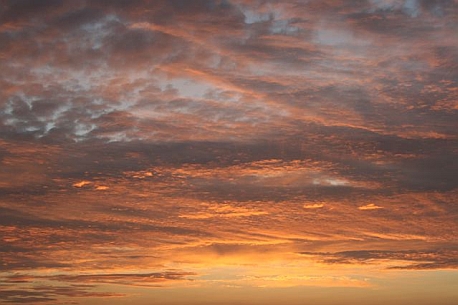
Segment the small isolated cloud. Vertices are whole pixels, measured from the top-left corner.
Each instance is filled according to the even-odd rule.
[[[358,207],[359,210],[370,210],[383,209],[383,207],[378,206],[372,203],[362,206]]]
[[[109,187],[108,186],[98,185],[100,186],[96,186],[95,190],[97,190],[101,191],[109,189]]]
[[[305,204],[303,207],[306,209],[319,209],[324,207],[324,204]]]
[[[153,177],[153,173],[149,171],[145,171],[141,170],[143,171],[133,171],[125,172],[124,174],[129,177],[140,179],[144,179],[148,177]]]
[[[347,186],[349,185],[349,181],[338,179],[330,178],[320,179],[317,178],[313,180],[313,184],[315,185],[334,186]]]
[[[91,184],[91,182],[86,180],[84,180],[73,184],[72,186],[77,188],[81,188],[87,185]]]

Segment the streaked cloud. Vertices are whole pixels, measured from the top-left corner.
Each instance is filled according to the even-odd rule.
[[[64,274],[43,276],[45,275],[31,276],[26,276],[19,274],[10,275],[2,278],[3,286],[2,293],[0,299],[7,303],[40,303],[55,302],[61,299],[86,298],[118,298],[123,299],[129,296],[123,293],[105,292],[99,290],[96,285],[108,284],[142,286],[154,288],[161,287],[171,281],[176,281],[185,280],[186,276],[195,275],[191,273],[169,272],[157,273],[123,274],[82,274],[72,275]]]
[[[376,264],[382,262],[386,265],[388,269],[456,269],[458,261],[456,259],[456,249],[452,247],[451,249],[403,250],[398,251],[386,250],[369,250],[347,251],[332,253],[301,253],[305,255],[315,256],[327,264],[353,264],[357,262],[367,264]]]

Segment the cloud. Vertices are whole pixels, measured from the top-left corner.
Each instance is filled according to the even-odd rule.
[[[98,185],[97,187],[96,185],[96,190],[101,191],[108,190],[109,188],[108,186]]]
[[[378,206],[372,203],[362,206],[358,207],[359,210],[370,210],[383,209],[383,207]]]
[[[376,264],[386,261],[386,269],[410,269],[414,270],[429,269],[454,269],[458,268],[458,262],[455,256],[456,254],[456,249],[453,248],[449,249],[439,249],[417,250],[398,251],[390,250],[365,250],[347,251],[331,253],[319,253],[305,252],[300,254],[307,255],[316,257],[324,263],[329,264],[358,264],[362,263],[367,264]]]
[[[2,276],[9,282],[4,302],[63,302],[64,298],[96,296],[101,286],[118,284],[119,295],[134,287],[211,287],[215,285],[291,287],[295,285],[337,287],[369,286],[376,276],[390,283],[386,274],[402,274],[405,269],[455,269],[457,173],[456,96],[458,84],[458,42],[456,38],[456,0],[287,1],[203,0],[195,1],[103,1],[15,1],[2,2],[0,13],[0,247]]]
[[[44,286],[27,289],[7,289],[3,290],[0,299],[7,303],[16,303],[23,304],[24,302],[29,303],[42,303],[57,302],[61,297],[80,298],[101,298],[122,297],[126,296],[124,294],[116,293],[94,292],[90,291],[90,287],[67,286],[42,287]]]
[[[320,203],[322,204],[305,204],[304,207],[306,209],[319,209],[324,207],[324,204]]]
[[[180,19],[179,23],[172,24],[140,18],[141,22],[137,21],[139,3],[112,5],[107,13],[103,14],[103,7],[98,4],[84,6],[80,4],[66,5],[41,21],[50,26],[59,24],[61,31],[42,33],[25,41],[35,45],[44,43],[43,58],[35,63],[31,70],[35,76],[45,78],[50,85],[45,88],[31,79],[33,90],[13,85],[20,83],[13,72],[4,85],[14,90],[5,90],[5,101],[21,100],[25,103],[37,103],[37,107],[17,109],[15,118],[8,114],[4,120],[14,133],[55,140],[62,134],[61,140],[79,141],[97,138],[106,141],[156,140],[189,138],[214,140],[220,137],[228,139],[251,137],[238,131],[252,129],[258,136],[267,137],[274,129],[272,124],[289,125],[287,120],[306,119],[326,125],[345,124],[389,133],[386,127],[400,125],[372,119],[379,113],[393,113],[390,105],[377,102],[372,94],[368,97],[365,110],[360,111],[366,120],[361,121],[352,108],[352,96],[338,106],[347,116],[332,115],[336,105],[331,99],[322,101],[319,109],[312,107],[317,97],[289,99],[299,92],[308,92],[306,84],[311,75],[319,75],[311,88],[322,88],[327,91],[338,83],[334,76],[336,71],[359,88],[366,88],[347,72],[363,66],[372,71],[382,61],[391,61],[385,53],[379,62],[373,63],[370,53],[378,51],[361,42],[372,41],[370,33],[364,32],[356,25],[325,23],[315,19],[303,6],[268,3],[255,9],[245,4],[218,3],[209,1],[190,6],[209,26],[204,29],[191,22],[180,4],[160,2],[148,9],[151,16],[167,16]],[[273,29],[276,34],[286,35],[291,24],[295,24],[297,37],[273,37],[264,34],[264,27],[250,28],[248,38],[240,17],[249,12],[254,16],[270,16],[265,29]],[[371,4],[379,8],[406,9],[411,15],[416,13],[415,7],[428,5],[418,1],[376,1]],[[196,76],[200,76],[199,86],[205,94],[218,97],[217,101],[197,99],[192,90],[186,89],[187,83],[196,86]],[[447,137],[451,132],[436,130],[417,130],[413,128],[408,134],[430,137]],[[385,81],[382,74],[374,74],[366,79],[376,91],[382,89],[375,84]],[[174,107],[169,99],[188,97],[187,107]],[[39,110],[38,101],[46,101],[48,109],[46,117],[37,117]],[[355,19],[357,7],[347,5],[341,13]],[[342,52],[348,49],[353,53],[353,65],[341,60]],[[396,56],[405,57],[412,49],[401,45],[396,48]],[[419,53],[421,60],[412,60],[421,70],[429,70],[422,63],[430,59]],[[185,132],[194,126],[196,119],[208,132]],[[275,77],[275,72],[287,63],[290,67],[284,77]],[[66,52],[55,53],[51,40],[66,46]],[[156,112],[155,118],[139,121],[137,114]],[[177,93],[173,98],[166,95],[166,86],[174,87]],[[81,50],[85,53],[84,62],[90,61],[97,70],[81,63]],[[310,102],[293,108],[287,106],[297,100]],[[304,82],[299,89],[291,79],[293,75]],[[325,46],[340,45],[340,52],[334,53]],[[20,52],[16,52],[19,66],[30,55],[19,56]],[[318,41],[311,41],[306,33],[315,31]],[[277,101],[268,99],[272,93],[285,98]],[[233,30],[232,40],[225,39],[226,30]],[[229,18],[227,23],[213,22],[217,18]],[[182,128],[173,123],[179,113]],[[106,119],[117,120],[108,130]],[[37,29],[18,26],[25,33]],[[338,89],[335,96],[343,96],[347,94]],[[448,7],[445,3],[437,2],[436,7]],[[66,111],[55,107],[66,104]],[[249,102],[230,103],[234,99]],[[181,79],[184,71],[190,78]],[[306,117],[297,117],[296,113],[304,113]],[[12,45],[18,45],[19,41],[12,39]],[[146,62],[153,70],[144,69]],[[304,16],[312,18],[308,25]],[[184,45],[190,52],[182,53]],[[84,110],[78,100],[84,100]],[[161,113],[162,119],[158,121],[157,113]],[[228,66],[239,67],[237,72]],[[256,58],[246,54],[260,54]],[[52,61],[48,66],[40,63]],[[397,42],[386,39],[391,45]],[[332,74],[329,66],[335,67]],[[370,19],[360,18],[357,22]],[[126,73],[119,73],[121,67]]]
[[[79,274],[75,275],[71,274],[49,275],[30,275],[18,274],[2,276],[3,287],[0,299],[7,303],[42,302],[57,301],[63,297],[76,298],[101,298],[120,297],[124,298],[128,296],[127,294],[107,291],[101,291],[100,285],[105,285],[102,290],[115,289],[107,285],[124,285],[146,287],[161,287],[169,282],[191,280],[187,277],[197,274],[190,272],[168,271],[166,272],[143,273],[95,274]]]
[[[47,277],[47,279],[60,282],[64,282],[91,283],[95,283],[99,284],[103,283],[146,286],[150,284],[161,283],[169,281],[190,280],[186,277],[197,274],[190,272],[159,272],[153,273],[129,274],[125,273],[115,274],[94,274],[72,275],[60,275]]]
[[[259,216],[269,214],[266,211],[254,210],[242,207],[236,207],[225,204],[225,205],[210,206],[206,209],[201,207],[197,213],[187,214],[178,216],[182,218],[193,219],[204,219],[216,217],[227,218],[249,217],[254,216]],[[203,212],[199,212],[202,210],[204,210]]]
[[[91,182],[89,181],[84,180],[73,184],[72,186],[77,188],[81,188],[87,185],[91,184]]]

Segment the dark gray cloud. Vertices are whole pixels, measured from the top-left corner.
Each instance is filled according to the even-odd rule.
[[[20,289],[3,289],[0,298],[5,304],[14,303],[24,304],[25,303],[34,304],[47,303],[59,301],[62,297],[67,298],[99,298],[122,297],[125,295],[117,293],[100,292],[90,291],[94,287],[90,285],[70,285],[68,286],[39,286],[27,289],[28,288]]]
[[[65,275],[53,277],[48,277],[49,279],[67,282],[82,282],[89,283],[93,282],[98,283],[122,283],[129,284],[132,280],[136,282],[149,283],[158,283],[167,281],[172,280],[183,280],[190,276],[195,275],[195,273],[189,272],[159,272],[155,273],[135,274],[112,274],[90,275]]]
[[[120,293],[95,291],[96,284],[107,284],[128,285],[154,287],[160,287],[165,283],[172,281],[178,281],[189,280],[188,277],[196,273],[175,271],[173,272],[140,273],[138,274],[95,274],[73,275],[41,276],[30,276],[18,274],[2,277],[3,286],[1,292],[0,301],[7,303],[37,303],[55,301],[59,301],[62,297],[74,299],[75,298],[98,298],[125,297],[128,295]],[[35,281],[42,284],[33,285]],[[50,285],[43,285],[46,281]]]
[[[387,268],[392,269],[456,269],[458,265],[458,261],[456,257],[457,251],[453,245],[452,248],[443,247],[445,248],[422,250],[394,250],[368,250],[346,251],[331,253],[326,253],[304,252],[300,254],[315,256],[323,262],[329,264],[353,264],[356,262],[370,264],[381,260],[398,261],[396,262],[403,261],[407,264],[397,265],[392,265]]]

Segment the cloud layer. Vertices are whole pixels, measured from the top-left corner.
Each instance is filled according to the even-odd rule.
[[[188,1],[108,1],[14,0],[0,3],[0,303],[21,303],[98,302],[107,296],[122,305],[126,300],[145,305],[151,297],[177,304],[192,304],[188,292],[204,293],[214,291],[208,302],[253,304],[263,299],[251,289],[274,289],[266,305],[286,300],[300,304],[323,289],[378,287],[373,299],[391,302],[385,291],[395,291],[404,277],[423,269],[445,275],[441,278],[423,274],[416,287],[456,279],[458,168],[458,148],[458,2],[454,0],[280,1],[210,0]],[[438,288],[433,294],[443,305],[458,296]],[[242,299],[229,299],[226,288],[247,292]],[[312,287],[316,290],[299,293],[293,287]],[[332,303],[332,299],[317,297],[316,304]],[[175,297],[167,299],[167,291],[177,292]],[[343,302],[354,304],[349,294]]]

